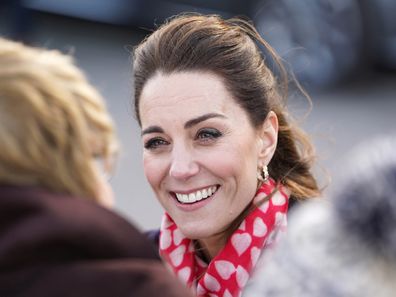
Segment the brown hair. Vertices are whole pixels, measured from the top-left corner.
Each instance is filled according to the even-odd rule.
[[[287,74],[279,58],[273,50],[249,22],[241,19],[233,19],[225,20],[215,15],[204,16],[200,15],[182,15],[173,18],[163,25],[137,47],[134,54],[135,111],[137,119],[140,125],[139,102],[142,90],[148,80],[158,72],[167,74],[175,72],[190,71],[206,71],[214,73],[223,79],[225,85],[236,101],[247,113],[253,126],[257,127],[264,122],[269,111],[274,111],[278,117],[279,125],[278,146],[269,166],[270,175],[278,182],[285,184],[291,191],[292,196],[302,199],[318,196],[320,192],[315,179],[311,172],[311,168],[315,157],[314,150],[307,135],[295,124],[291,125],[292,121],[286,109],[287,87]],[[282,83],[278,83],[274,75],[265,63],[258,45],[262,46],[278,67],[280,73],[282,77]]]
[[[23,186],[40,186],[55,192],[70,194],[98,201],[96,170],[94,166],[93,155],[102,158],[109,163],[111,157],[117,148],[117,142],[112,122],[100,94],[90,85],[81,71],[73,63],[72,58],[57,51],[29,47],[19,43],[0,38],[0,180],[0,184]]]

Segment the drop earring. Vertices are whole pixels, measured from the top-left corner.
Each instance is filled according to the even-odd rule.
[[[262,167],[261,170],[258,171],[257,176],[258,180],[262,182],[264,182],[268,181],[269,177],[268,166],[266,165]]]

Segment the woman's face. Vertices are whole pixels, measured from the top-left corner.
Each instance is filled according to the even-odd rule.
[[[203,239],[221,235],[251,201],[257,188],[257,172],[260,151],[263,143],[258,133],[250,124],[247,113],[235,102],[219,77],[213,74],[198,72],[184,72],[167,75],[159,73],[147,82],[142,92],[139,111],[140,111],[144,149],[143,157],[145,174],[159,201],[173,219],[184,235],[192,239]]]

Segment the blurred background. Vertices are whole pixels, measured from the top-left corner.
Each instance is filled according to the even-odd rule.
[[[317,148],[319,158],[317,170],[324,184],[328,174],[334,181],[326,189],[326,194],[330,194],[340,172],[344,171],[343,156],[357,143],[381,134],[396,133],[396,17],[396,0],[219,0],[215,1],[205,0],[111,0],[0,0],[0,35],[33,45],[56,49],[73,54],[77,63],[86,73],[90,80],[102,93],[115,120],[122,143],[122,150],[116,171],[111,180],[117,198],[116,209],[144,229],[159,227],[162,212],[144,177],[142,163],[142,150],[139,127],[134,119],[132,105],[133,95],[131,73],[132,68],[130,52],[143,38],[167,18],[181,12],[215,13],[227,17],[241,15],[252,19],[261,34],[278,52],[312,98],[313,108],[307,116],[309,104],[297,94],[292,93],[289,101],[290,107],[305,129],[310,133]]]

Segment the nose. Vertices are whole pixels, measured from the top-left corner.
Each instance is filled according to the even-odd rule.
[[[199,166],[194,159],[193,154],[190,149],[182,146],[175,148],[172,153],[172,162],[170,166],[169,173],[170,176],[176,179],[182,180],[186,180],[191,177],[195,175],[199,172]]]

